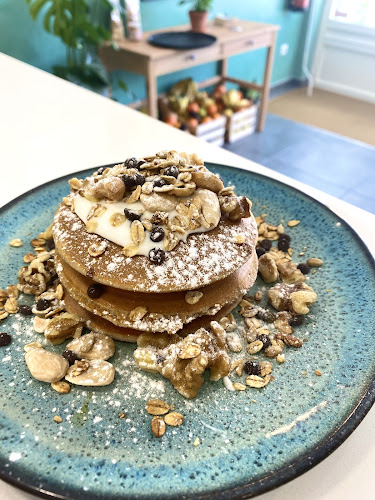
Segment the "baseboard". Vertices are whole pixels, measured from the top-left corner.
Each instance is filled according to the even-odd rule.
[[[348,86],[342,84],[324,81],[325,80],[316,79],[314,82],[314,87],[334,93],[361,100],[372,103],[375,103],[375,93],[355,88]]]

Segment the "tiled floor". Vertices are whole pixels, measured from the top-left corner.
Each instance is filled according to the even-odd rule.
[[[265,130],[261,133],[256,133],[230,145],[224,145],[226,149],[259,163],[328,193],[371,212],[375,214],[375,148],[320,129],[288,120],[268,113]]]

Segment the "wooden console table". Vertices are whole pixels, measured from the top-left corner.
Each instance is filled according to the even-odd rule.
[[[122,69],[142,75],[146,78],[148,111],[151,116],[157,118],[157,77],[162,75],[214,61],[221,61],[221,74],[207,80],[197,83],[200,89],[224,81],[235,83],[244,87],[258,90],[261,94],[257,127],[258,132],[264,128],[276,38],[279,26],[246,21],[238,21],[239,31],[233,31],[226,27],[216,26],[211,22],[208,31],[218,39],[214,44],[208,47],[199,49],[182,51],[173,49],[166,49],[153,46],[146,41],[151,34],[167,31],[182,31],[190,29],[189,25],[178,26],[144,33],[143,41],[137,42],[132,42],[126,39],[115,40],[120,49],[116,50],[109,46],[103,47],[100,52],[102,62],[108,71]],[[263,82],[259,85],[227,76],[228,60],[230,56],[247,52],[260,48],[267,48],[267,54]]]

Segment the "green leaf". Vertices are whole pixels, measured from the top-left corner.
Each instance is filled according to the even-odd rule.
[[[32,4],[29,9],[31,15],[34,20],[35,20],[38,14],[45,4],[51,0],[32,0],[33,3]],[[30,3],[30,0],[29,1],[28,3]]]

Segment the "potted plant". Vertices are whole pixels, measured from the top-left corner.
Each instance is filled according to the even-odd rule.
[[[180,0],[179,5],[189,4],[193,4],[192,8],[189,12],[191,23],[192,31],[195,32],[206,33],[207,29],[208,11],[212,7],[214,0]]]
[[[53,66],[53,71],[55,75],[67,80],[84,86],[92,90],[112,96],[112,88],[109,75],[98,58],[97,50],[102,44],[111,40],[111,33],[108,28],[110,13],[113,7],[112,3],[108,0],[76,0],[72,1],[50,0],[26,0],[32,18],[36,19],[38,15],[42,15],[44,30],[60,38],[66,48],[66,65]],[[126,83],[119,80],[117,86],[123,90],[128,91]]]

